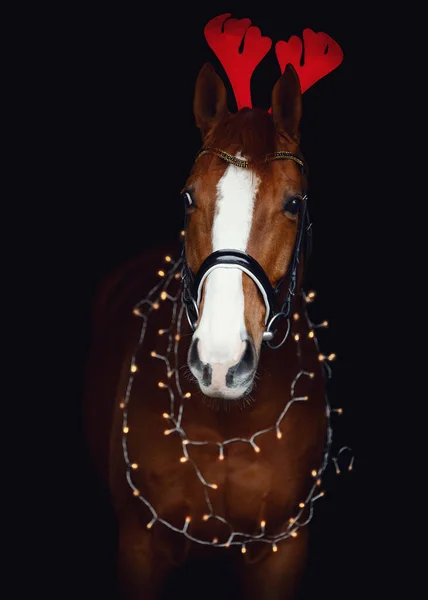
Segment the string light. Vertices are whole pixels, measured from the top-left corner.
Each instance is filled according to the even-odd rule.
[[[328,419],[327,438],[322,464],[318,470],[312,469],[311,474],[315,481],[305,500],[298,504],[299,512],[293,517],[289,517],[286,529],[274,535],[267,535],[265,531],[266,521],[260,521],[260,532],[253,535],[235,530],[223,517],[215,514],[207,489],[218,490],[218,484],[207,482],[196,463],[188,453],[187,448],[193,446],[206,446],[214,444],[218,447],[218,460],[225,460],[224,449],[227,445],[237,442],[243,442],[251,445],[256,454],[260,452],[260,448],[255,442],[256,438],[271,431],[276,432],[277,440],[282,438],[280,425],[288,411],[295,402],[308,401],[308,396],[295,396],[294,388],[301,377],[315,378],[315,372],[300,370],[291,383],[290,397],[274,425],[256,432],[249,438],[232,438],[219,442],[189,439],[182,425],[183,412],[185,404],[176,405],[176,396],[172,388],[160,381],[158,387],[167,389],[170,397],[170,413],[162,412],[162,417],[171,421],[173,427],[164,431],[164,436],[176,432],[182,444],[183,454],[180,459],[180,463],[189,462],[203,486],[209,513],[203,515],[202,520],[216,519],[229,527],[229,537],[221,544],[216,536],[210,542],[205,539],[199,539],[187,531],[192,517],[187,516],[182,528],[176,527],[158,515],[155,509],[133,484],[130,472],[138,468],[138,464],[130,461],[128,457],[128,444],[126,435],[129,431],[127,409],[132,388],[132,378],[129,379],[125,400],[120,403],[120,407],[123,411],[123,438],[122,443],[125,461],[128,466],[126,477],[134,495],[150,509],[152,516],[146,527],[150,529],[156,521],[197,543],[227,548],[233,545],[240,545],[242,554],[246,554],[246,544],[257,541],[271,543],[273,553],[278,550],[278,542],[298,535],[297,529],[305,525],[311,520],[313,511],[313,502],[324,495],[324,491],[314,494],[321,484],[321,477],[327,465],[332,441],[332,431],[329,419],[331,409],[326,397],[326,414]],[[169,328],[157,330],[159,335],[168,334],[167,356],[151,351],[150,356],[161,360],[166,364],[168,380],[175,374],[174,383],[178,391],[178,399],[191,398],[191,392],[182,393],[179,376],[178,359],[178,345],[181,339],[180,331],[184,307],[181,302],[181,291],[172,296],[166,291],[173,280],[179,280],[182,260],[174,261],[168,255],[164,261],[172,265],[168,273],[162,270],[157,272],[162,278],[150,291],[147,296],[134,307],[133,314],[141,318],[143,323],[138,345],[132,357],[130,370],[133,374],[137,369],[135,362],[137,353],[143,343],[150,311],[159,309],[159,300],[171,299],[172,321]],[[327,327],[328,323],[324,321],[318,325],[312,323],[305,311],[304,315],[309,329],[309,336],[314,342],[321,365],[330,377],[331,370],[327,362],[335,358],[334,352],[326,356],[319,352],[318,343],[314,330],[319,327]],[[338,461],[339,455],[346,451],[351,452],[350,448],[344,446],[333,460],[337,472],[340,472]],[[315,298],[315,292],[310,292],[306,295],[302,291],[302,296],[308,303]],[[175,366],[171,367],[167,357],[170,353],[175,360]],[[302,513],[309,507],[309,516],[302,522]],[[300,318],[299,313],[293,313],[293,320],[297,322]],[[300,332],[294,332],[294,339],[298,342],[300,338]],[[353,455],[348,465],[348,471],[353,469]],[[342,409],[332,409],[338,414],[342,414]],[[143,306],[148,307],[147,314],[142,311]],[[296,344],[299,359],[300,344]],[[181,308],[176,310],[180,302]]]

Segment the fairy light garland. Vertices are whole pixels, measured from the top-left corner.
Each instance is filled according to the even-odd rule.
[[[235,530],[227,520],[215,513],[210,498],[209,491],[218,489],[217,482],[207,481],[189,452],[190,446],[216,446],[218,450],[218,460],[223,461],[225,457],[224,450],[228,445],[238,442],[244,442],[251,446],[255,453],[260,453],[260,448],[256,442],[259,437],[269,432],[275,432],[278,439],[282,438],[280,424],[291,407],[295,402],[308,402],[308,396],[294,396],[295,387],[300,378],[312,378],[316,374],[300,369],[290,385],[290,396],[274,425],[257,431],[249,438],[235,437],[219,442],[204,440],[190,440],[182,425],[185,400],[191,397],[191,393],[183,391],[179,377],[178,348],[181,337],[181,323],[185,306],[181,302],[181,290],[175,295],[170,295],[167,290],[174,279],[180,279],[181,258],[175,261],[168,255],[164,260],[171,267],[166,272],[164,267],[157,272],[162,279],[148,292],[147,297],[135,304],[132,313],[142,319],[142,326],[139,338],[130,363],[130,372],[124,398],[120,404],[122,411],[122,445],[124,459],[127,467],[126,478],[134,496],[140,500],[151,512],[152,518],[146,525],[149,530],[157,522],[199,544],[220,547],[241,546],[242,553],[246,554],[247,544],[258,541],[271,544],[273,553],[278,551],[278,542],[298,535],[298,529],[308,524],[313,517],[314,503],[326,494],[320,489],[324,472],[328,464],[332,440],[331,413],[343,414],[341,408],[331,409],[326,393],[325,398],[327,422],[327,437],[321,466],[310,473],[314,481],[306,498],[299,503],[295,516],[289,519],[286,529],[274,535],[265,533],[266,521],[261,520],[258,534],[249,534]],[[214,519],[229,527],[229,536],[225,542],[219,544],[218,537],[210,541],[196,537],[189,532],[191,516],[186,517],[182,528],[177,527],[160,516],[155,508],[136,486],[131,475],[138,470],[138,464],[129,458],[127,436],[130,430],[128,419],[128,407],[134,379],[138,371],[136,357],[143,344],[150,314],[161,307],[159,303],[169,301],[172,305],[172,315],[169,327],[158,330],[158,336],[168,335],[168,344],[165,355],[150,351],[151,358],[164,362],[166,370],[166,381],[159,381],[157,386],[169,395],[169,411],[162,414],[163,419],[169,423],[164,432],[165,437],[175,433],[181,440],[182,454],[178,462],[191,464],[195,473],[203,487],[207,510],[201,520],[206,521]],[[304,316],[309,327],[308,337],[314,341],[319,359],[325,369],[327,377],[331,378],[331,368],[328,362],[335,359],[335,354],[324,355],[320,351],[315,329],[328,326],[327,321],[317,324],[312,323],[305,309]],[[336,473],[340,473],[339,459],[342,454],[349,453],[350,459],[347,470],[352,470],[354,461],[351,449],[347,446],[340,449],[336,456],[332,458]],[[315,292],[302,293],[305,301],[310,304],[315,299]],[[292,335],[296,341],[298,357],[301,353],[300,345],[301,334],[297,333]],[[293,313],[293,320],[298,321],[302,316],[298,313]],[[178,394],[174,393],[171,382],[174,381]],[[173,352],[173,366],[168,357]],[[309,514],[303,519],[306,509]]]

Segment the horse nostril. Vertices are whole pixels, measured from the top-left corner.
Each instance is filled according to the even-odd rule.
[[[188,357],[188,361],[190,365],[196,369],[202,370],[202,363],[200,359],[198,349],[197,347],[199,340],[198,338],[195,338],[192,342],[189,349]]]
[[[226,384],[229,388],[235,385],[242,385],[249,376],[252,376],[256,363],[256,354],[254,346],[250,339],[245,340],[246,346],[243,354],[239,362],[235,365],[229,368],[226,377]]]
[[[201,379],[203,384],[207,387],[211,386],[212,376],[212,369],[211,365],[203,363],[200,358],[198,349],[198,345],[199,339],[195,338],[191,344],[189,349],[188,358],[188,363],[191,368],[196,375]]]

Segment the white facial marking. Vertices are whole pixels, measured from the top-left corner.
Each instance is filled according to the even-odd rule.
[[[198,350],[202,362],[213,365],[217,363],[233,365],[241,358],[245,345],[243,341],[246,337],[244,318],[244,297],[242,281],[242,271],[234,268],[217,268],[206,278],[203,311],[199,325],[194,335],[199,338]],[[255,199],[260,182],[259,178],[249,170],[229,165],[217,185],[217,199],[212,236],[213,251],[224,249],[234,249],[246,251],[252,222]]]

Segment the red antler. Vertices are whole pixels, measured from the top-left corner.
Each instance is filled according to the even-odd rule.
[[[343,59],[343,52],[338,43],[333,40],[330,36],[322,32],[317,33],[308,28],[303,31],[304,63],[301,67],[302,46],[302,42],[298,36],[291,36],[288,42],[281,41],[277,42],[275,48],[276,54],[280,67],[282,73],[288,63],[291,63],[299,76],[302,93],[323,77],[332,71],[340,65]]]
[[[232,13],[227,13],[214,18],[207,23],[204,30],[206,41],[214,52],[225,70],[231,84],[236,100],[238,110],[244,107],[252,107],[251,101],[250,80],[255,69],[271,48],[272,42],[270,38],[261,36],[260,28],[251,25],[251,20],[247,18],[243,19],[231,19],[227,21]],[[238,51],[245,35],[243,51]]]

